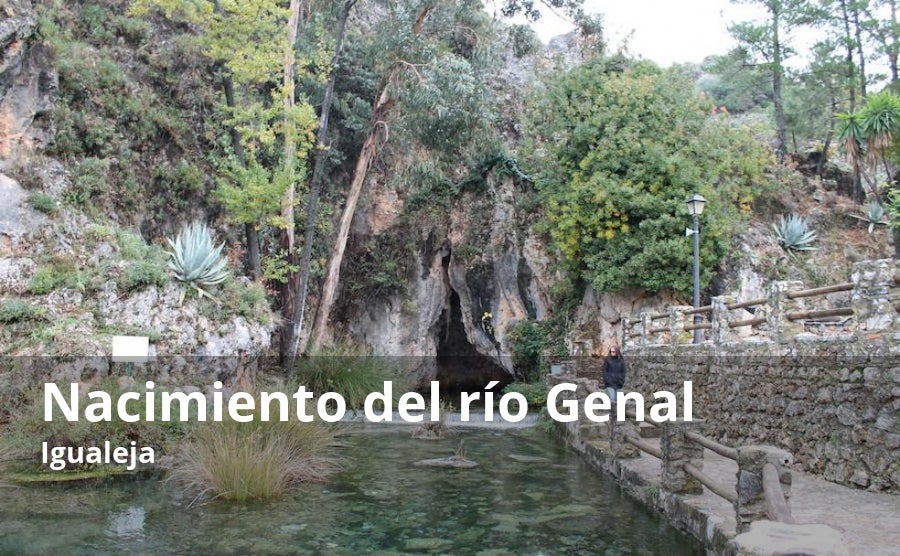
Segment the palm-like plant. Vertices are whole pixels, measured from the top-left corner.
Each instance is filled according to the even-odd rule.
[[[892,145],[896,134],[900,131],[900,96],[894,95],[889,89],[869,96],[865,105],[861,111],[861,125],[869,146],[870,164],[874,166],[878,161],[878,157],[884,157]]]
[[[778,224],[773,223],[772,226],[776,233],[779,244],[787,251],[808,251],[817,249],[811,245],[817,238],[816,232],[810,230],[807,223],[804,218],[794,214],[786,218],[782,215]]]
[[[890,174],[887,162],[892,150],[899,148],[896,141],[900,136],[900,96],[886,90],[868,97],[866,104],[855,112],[837,115],[838,122],[837,131],[838,137],[854,165],[858,165],[864,154],[868,165],[874,168],[881,160],[885,165],[885,170]],[[894,150],[893,155],[899,154]]]
[[[204,223],[196,222],[182,228],[175,240],[166,238],[172,250],[167,252],[170,258],[168,266],[174,273],[176,279],[193,287],[201,296],[205,295],[214,299],[204,288],[221,283],[228,277],[227,262],[221,255],[224,243],[214,247],[210,230]]]

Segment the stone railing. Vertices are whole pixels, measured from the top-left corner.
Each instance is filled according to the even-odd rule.
[[[650,436],[659,436],[659,448],[641,437],[634,410],[629,409],[626,413],[628,420],[617,421],[614,408],[607,423],[596,423],[581,416],[579,420],[565,424],[567,438],[576,448],[583,443],[601,441],[613,459],[629,459],[638,457],[642,451],[660,460],[660,488],[671,494],[701,494],[704,487],[733,504],[738,532],[746,531],[752,522],[764,519],[785,523],[795,522],[787,502],[790,496],[792,454],[778,447],[754,445],[735,448],[723,445],[703,435],[704,421],[695,419],[658,422],[646,417],[642,422],[658,430]],[[703,472],[705,448],[737,463],[738,469],[735,483],[731,485],[720,483]],[[563,390],[557,401],[577,400],[580,407],[589,395],[600,390],[598,382],[589,379],[563,375],[548,376],[549,384],[554,385],[565,381],[576,385],[575,390]]]
[[[704,331],[704,342],[719,344],[738,342],[768,342],[783,343],[797,340],[829,337],[864,341],[893,340],[895,334],[900,335],[900,323],[894,303],[900,298],[900,266],[894,259],[857,262],[849,282],[806,290],[800,281],[781,281],[770,283],[766,297],[741,301],[731,296],[712,297],[710,304],[696,309],[689,306],[674,306],[661,313],[647,313],[622,319],[621,344],[625,349],[639,346],[692,344],[694,329]]]

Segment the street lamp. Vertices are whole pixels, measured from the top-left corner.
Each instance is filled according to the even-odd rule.
[[[693,235],[693,280],[694,290],[693,305],[695,310],[700,308],[700,271],[699,248],[699,216],[703,213],[707,200],[701,195],[695,193],[686,201],[689,213],[693,218],[693,230],[689,230],[689,235]],[[699,328],[694,328],[693,343],[698,345],[701,341],[701,332]],[[694,312],[694,323],[695,327],[699,326],[701,318],[699,313]]]

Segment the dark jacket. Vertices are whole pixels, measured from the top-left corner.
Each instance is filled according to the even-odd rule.
[[[606,357],[603,365],[604,381],[604,386],[619,389],[623,388],[625,381],[625,377],[626,371],[623,357],[621,355],[614,357],[610,356]]]

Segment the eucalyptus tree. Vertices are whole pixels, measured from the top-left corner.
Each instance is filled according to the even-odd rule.
[[[343,0],[334,4],[338,11],[331,68],[324,91],[320,112],[312,172],[305,212],[305,228],[302,253],[295,281],[289,280],[287,286],[294,289],[294,300],[283,331],[281,353],[284,366],[290,376],[293,372],[295,360],[298,350],[307,307],[307,298],[311,269],[312,252],[319,213],[318,206],[326,174],[326,162],[330,147],[330,122],[337,76],[337,68],[340,63],[348,18],[359,0]]]
[[[330,252],[326,276],[319,297],[319,304],[310,340],[310,348],[316,348],[324,342],[339,283],[341,269],[354,215],[374,161],[387,145],[398,140],[397,134],[404,135],[421,157],[463,153],[470,138],[469,133],[487,116],[486,85],[479,69],[492,42],[493,28],[480,0],[372,0],[371,19],[365,36],[355,34],[354,39],[366,44],[357,51],[368,57],[377,82],[368,110],[369,116],[351,175],[338,228]]]

